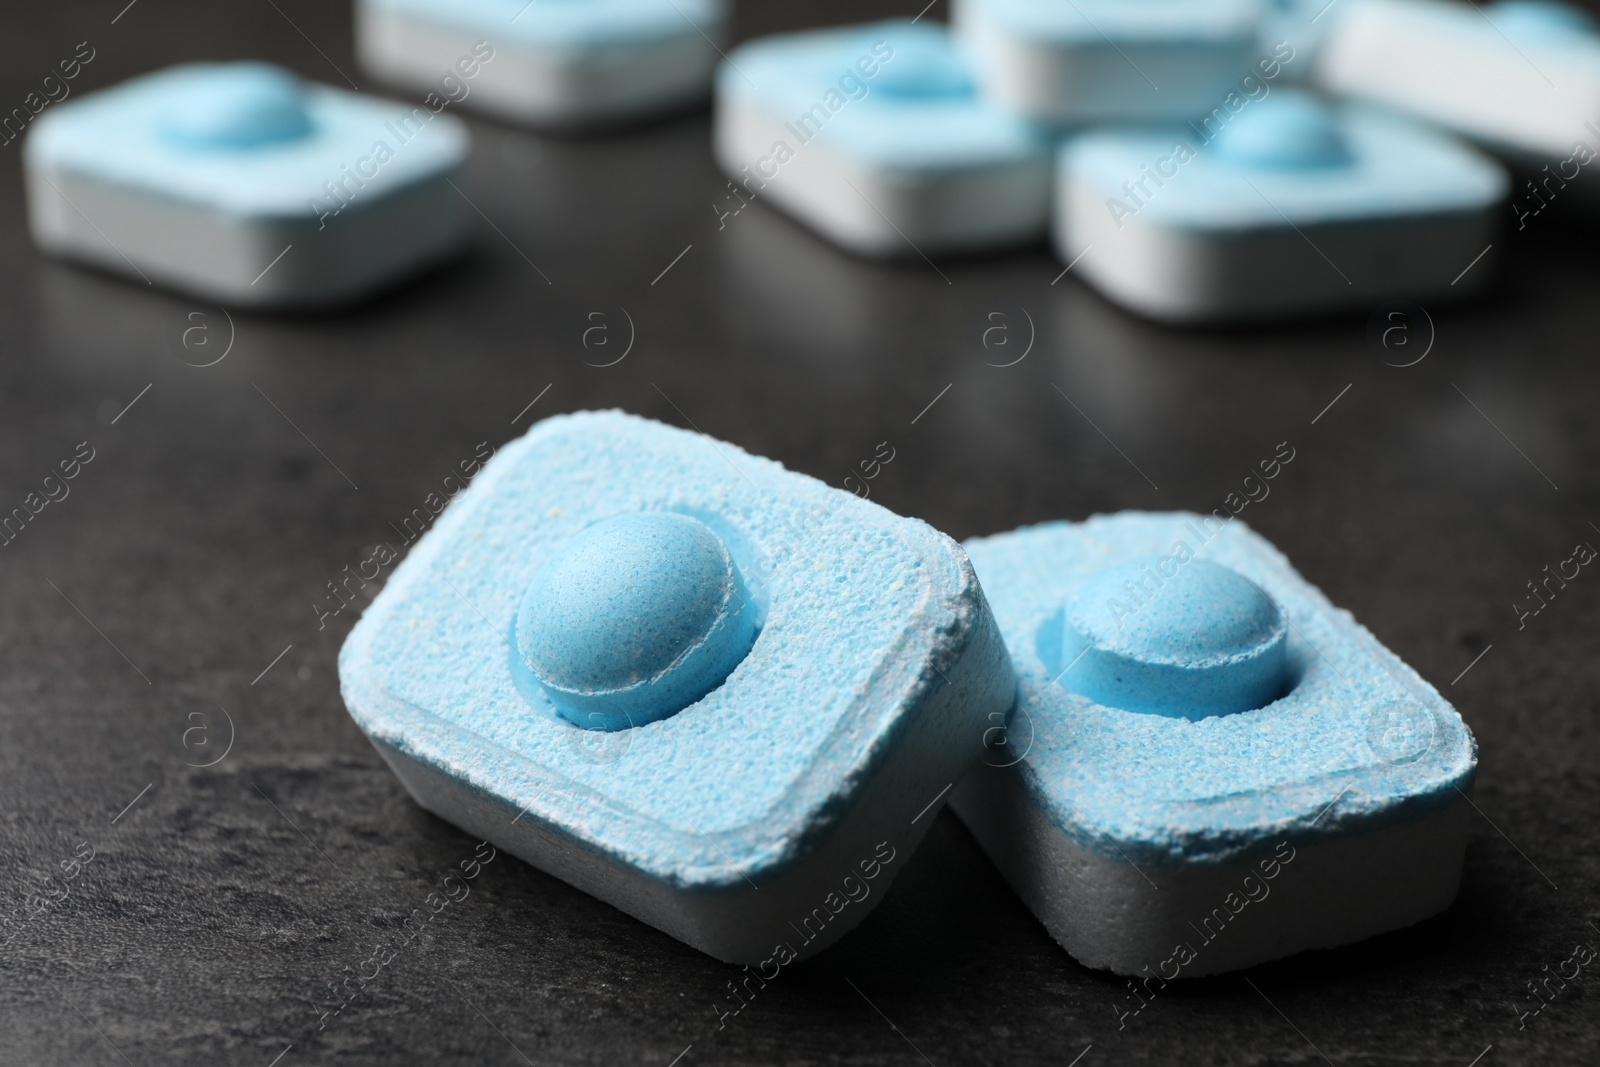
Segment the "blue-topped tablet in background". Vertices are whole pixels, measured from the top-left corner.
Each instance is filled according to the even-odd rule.
[[[726,31],[726,0],[358,0],[356,7],[356,50],[364,66],[380,78],[511,121],[540,127],[585,128],[644,119],[702,102],[710,95],[712,75]]]
[[[417,271],[454,250],[466,236],[461,198],[448,183],[466,157],[469,136],[456,118],[302,81],[289,71],[258,62],[176,66],[50,109],[32,126],[24,147],[29,219],[35,241],[46,251],[236,306],[279,308],[319,306],[356,300]]]
[[[1459,884],[1477,749],[1470,731],[1440,694],[1300,576],[1272,545],[1229,516],[1129,512],[1027,528],[966,543],[1012,655],[1019,682],[1018,707],[1006,736],[1010,759],[987,758],[957,789],[952,804],[1015,890],[1068,951],[1085,965],[1143,977],[1152,993],[1176,977],[1227,972],[1308,949],[1339,946],[1421,921],[1449,906]]]
[[[723,961],[780,965],[823,949],[869,912],[928,827],[950,788],[984,753],[984,735],[1012,709],[1017,689],[1005,646],[963,549],[930,527],[703,436],[614,412],[552,417],[503,448],[402,562],[346,640],[339,663],[347,708],[417,801],[440,816]]]
[[[1519,228],[1554,201],[1600,206],[1600,183],[1581,178],[1600,150],[1600,26],[1588,10],[1551,0],[1507,0],[1486,4],[1433,0],[1349,0],[1330,31],[1316,66],[1318,83],[1335,92],[1406,112],[1469,137],[1525,171],[1512,209]]]
[[[957,0],[951,21],[960,36],[971,44],[986,97],[1041,122],[1062,126],[1111,121],[1186,119],[1220,105],[1231,92],[1242,91],[1270,65],[1273,70],[1296,54],[1292,45],[1257,55],[1263,4],[1255,0]]]
[[[908,257],[978,251],[1036,240],[1045,233],[1049,213],[1050,153],[1048,140],[1036,125],[979,97],[968,57],[942,26],[903,20],[761,38],[735,50],[717,74],[714,151],[730,181],[719,215],[723,227],[749,203],[766,201],[781,207],[835,243],[860,254],[876,257]]]
[[[1169,130],[1137,128],[1093,130],[1064,142],[1058,160],[1054,241],[1058,256],[1109,298],[1142,314],[1177,323],[1263,320],[1362,309],[1390,299],[1460,298],[1481,292],[1493,277],[1493,244],[1509,182],[1501,165],[1448,135],[1369,109],[1332,105],[1304,91],[1284,88]]]

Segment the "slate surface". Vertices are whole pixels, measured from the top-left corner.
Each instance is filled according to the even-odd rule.
[[[550,140],[473,120],[477,146],[462,189],[482,213],[471,255],[351,315],[285,320],[236,316],[39,258],[24,233],[17,145],[0,147],[0,507],[11,509],[84,440],[95,457],[0,555],[0,905],[14,932],[0,951],[0,1064],[589,1063],[619,1065],[1068,1063],[1427,1064],[1596,1063],[1600,1044],[1588,970],[1534,1014],[1525,984],[1558,970],[1580,940],[1600,947],[1595,626],[1600,582],[1588,566],[1519,630],[1527,583],[1600,536],[1592,238],[1560,202],[1499,242],[1510,268],[1492,298],[1471,308],[1429,307],[1437,343],[1410,368],[1428,327],[1413,315],[1410,349],[1373,347],[1364,316],[1269,330],[1178,334],[1133,320],[1078,286],[1043,249],[986,261],[875,267],[837,254],[759,204],[719,222],[704,114],[606,139]],[[708,432],[837,484],[887,440],[895,457],[870,484],[873,499],[963,537],[1124,507],[1215,509],[1285,439],[1298,456],[1242,516],[1458,705],[1483,747],[1462,895],[1450,912],[1416,929],[1232,976],[1171,986],[1118,1030],[1125,984],[1074,964],[1016,901],[957,822],[944,814],[875,915],[831,952],[784,972],[720,1030],[715,1008],[736,972],[503,855],[489,864],[341,1010],[329,984],[351,977],[477,843],[414,807],[341,708],[333,660],[355,607],[319,627],[312,603],[483,442],[500,443],[546,413],[610,405]],[[9,10],[0,44],[0,109],[10,110],[85,38],[96,49],[74,92],[182,59],[262,56],[331,82],[368,83],[353,61],[345,6],[282,0],[225,5],[121,0]],[[737,36],[865,16],[860,4],[743,5]],[[209,368],[185,365],[169,337],[198,322],[227,357]]]

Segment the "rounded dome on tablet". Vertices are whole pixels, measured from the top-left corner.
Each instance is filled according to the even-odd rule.
[[[310,133],[312,126],[301,81],[290,72],[263,62],[216,65],[195,73],[193,88],[164,120],[163,129],[169,140],[190,149],[244,149],[297,140]]]
[[[1216,137],[1212,150],[1217,157],[1248,166],[1277,169],[1311,169],[1343,166],[1352,161],[1353,156],[1334,109],[1308,93],[1280,90],[1265,98],[1248,104],[1223,127]]]
[[[751,649],[756,635],[757,610],[728,548],[713,529],[689,516],[662,512],[623,515],[597,522],[576,535],[539,570],[524,595],[516,619],[516,654],[565,719],[583,726],[610,730],[640,725],[675,714],[720,684]]]
[[[1193,719],[1234,713],[1264,706],[1282,694],[1286,673],[1286,621],[1277,603],[1236,571],[1208,560],[1166,557],[1111,566],[1086,582],[1066,609],[1062,633],[1062,685],[1108,707]]]
[[[886,46],[893,50],[888,58],[880,58],[877,74],[868,81],[874,90],[896,97],[967,97],[975,92],[975,79],[964,55],[945,34],[908,27],[896,26],[889,40],[875,42],[879,48]],[[881,56],[881,52],[874,50],[874,56]]]

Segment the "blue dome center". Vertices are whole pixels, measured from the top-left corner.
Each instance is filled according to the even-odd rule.
[[[195,80],[189,97],[165,119],[164,132],[171,141],[185,148],[205,150],[227,150],[248,149],[298,140],[310,134],[312,127],[302,84],[296,76],[273,65],[258,63],[236,63],[216,66]]]
[[[1307,93],[1289,90],[1280,90],[1271,96],[1246,106],[1217,135],[1211,151],[1219,158],[1249,167],[1286,170],[1329,168],[1347,165],[1354,159],[1336,112],[1326,104]]]
[[[893,97],[916,98],[963,98],[975,93],[975,81],[969,64],[964,56],[945,34],[916,26],[894,25],[887,39],[894,52],[891,57],[881,60],[876,75],[868,80],[872,90]]]
[[[758,610],[724,541],[709,527],[696,519],[672,513],[639,513],[600,521],[576,535],[540,569],[524,594],[516,617],[514,642],[517,658],[564,719],[586,728],[612,730],[641,725],[675,714],[721,684],[749,651],[756,636]]]
[[[1278,605],[1256,585],[1227,567],[1201,559],[1180,560],[1172,556],[1109,567],[1083,585],[1064,613],[1061,655],[1062,683],[1072,690],[1110,708],[1196,719],[1259,708],[1281,695],[1286,678],[1286,622]]]

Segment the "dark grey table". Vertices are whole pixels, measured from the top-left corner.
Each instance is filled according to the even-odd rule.
[[[0,148],[0,511],[21,503],[63,459],[94,457],[0,555],[0,914],[15,932],[0,950],[0,1062],[8,1064],[590,1063],[610,1065],[1076,1063],[1594,1064],[1600,1055],[1590,971],[1533,1014],[1526,983],[1547,977],[1580,941],[1600,946],[1595,625],[1600,581],[1589,568],[1519,627],[1526,583],[1600,533],[1592,236],[1557,206],[1502,240],[1508,269],[1492,297],[1474,307],[1430,307],[1436,342],[1421,363],[1400,368],[1424,343],[1386,352],[1369,344],[1367,315],[1266,331],[1177,333],[1130,318],[1079,286],[1043,249],[979,262],[874,266],[843,256],[759,204],[719,223],[704,114],[602,139],[551,140],[480,121],[464,189],[483,214],[470,255],[371,305],[338,317],[204,319],[231,351],[213,367],[186,366],[170,337],[196,304],[40,258],[25,236],[17,145]],[[1446,914],[1411,930],[1231,976],[1175,984],[1119,1030],[1125,983],[1072,961],[1011,894],[959,823],[944,813],[877,912],[833,950],[784,974],[721,1030],[713,1007],[736,972],[507,856],[499,857],[345,1008],[333,992],[476,845],[411,802],[342,709],[334,661],[355,609],[319,625],[313,602],[484,441],[499,445],[542,415],[608,405],[702,430],[836,484],[882,440],[897,450],[872,498],[961,537],[1122,508],[1213,508],[1282,440],[1298,458],[1242,516],[1458,705],[1482,745],[1476,807],[1460,898]],[[190,58],[267,57],[329,82],[368,81],[352,60],[346,5],[276,0],[96,2],[9,10],[0,45],[0,110],[9,110],[84,39],[96,50],[77,91]],[[740,8],[738,36],[862,17],[857,4]]]

